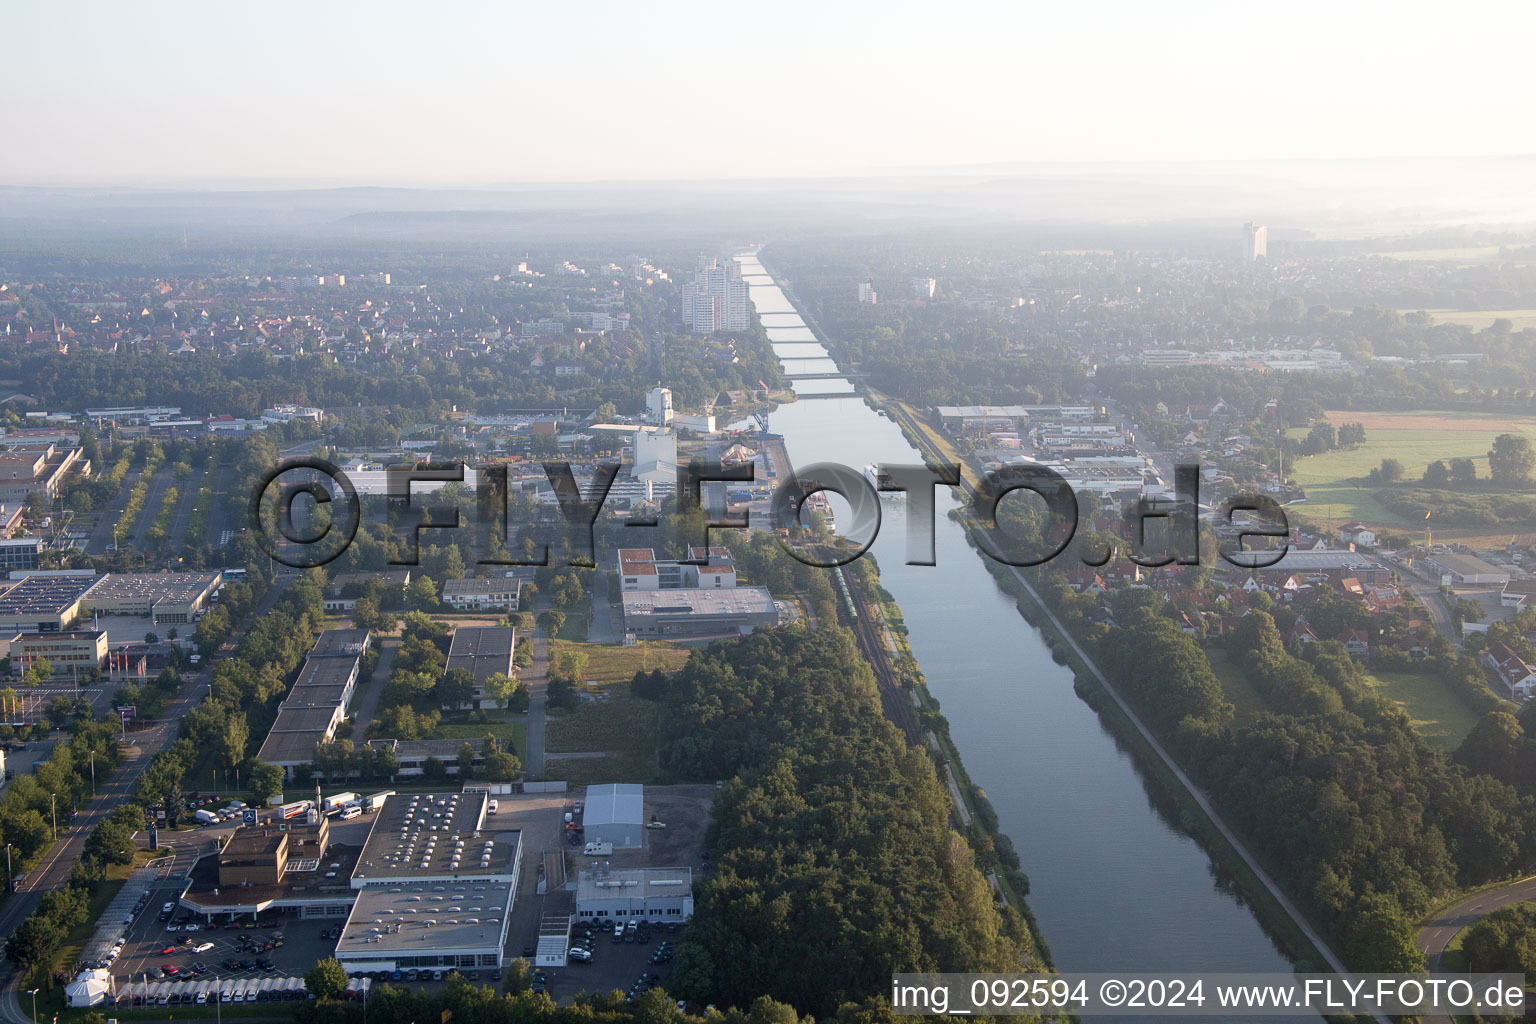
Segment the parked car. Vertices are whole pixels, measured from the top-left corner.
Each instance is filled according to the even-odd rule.
[[[593,957],[592,952],[583,947],[577,946],[571,948],[568,952],[569,958],[580,963],[590,963]]]

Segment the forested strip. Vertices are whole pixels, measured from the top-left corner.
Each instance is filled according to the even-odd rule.
[[[1027,928],[1012,908],[999,908],[966,841],[949,827],[950,802],[926,751],[909,747],[899,731],[883,718],[873,675],[847,630],[833,628],[763,632],[698,651],[662,688],[671,725],[663,763],[681,777],[724,780],[708,838],[712,866],[696,893],[695,916],[669,982],[674,994],[724,1005],[745,1005],[764,994],[820,1017],[887,990],[892,972],[1019,970],[1034,963]]]

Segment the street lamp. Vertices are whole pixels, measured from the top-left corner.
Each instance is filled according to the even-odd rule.
[[[56,793],[51,793],[51,810],[53,838],[56,842],[57,839],[56,799]]]
[[[12,844],[6,843],[7,875],[6,889],[8,893],[13,893],[13,877],[11,863],[11,848]]]
[[[33,1011],[32,1015],[34,1024],[37,1022],[36,1000],[36,996],[39,990],[37,987],[28,991],[32,997]]]

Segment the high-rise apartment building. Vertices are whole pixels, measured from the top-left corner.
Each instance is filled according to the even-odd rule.
[[[722,266],[713,257],[702,257],[696,269],[693,280],[683,286],[683,313],[685,321],[695,333],[710,333],[726,330],[744,330],[750,326],[749,284],[741,278],[739,266],[733,259]]]
[[[1251,221],[1244,224],[1245,240],[1244,255],[1246,260],[1255,261],[1267,256],[1267,227]]]

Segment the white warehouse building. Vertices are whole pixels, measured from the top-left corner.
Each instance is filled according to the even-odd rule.
[[[655,922],[681,922],[689,919],[693,913],[692,870],[686,867],[615,869],[600,866],[581,870],[577,885],[576,898],[577,919],[582,922],[610,918],[621,924],[632,918]]]
[[[643,786],[639,784],[610,784],[589,787],[583,813],[584,836],[587,842],[610,843],[615,849],[642,847],[644,829]]]

